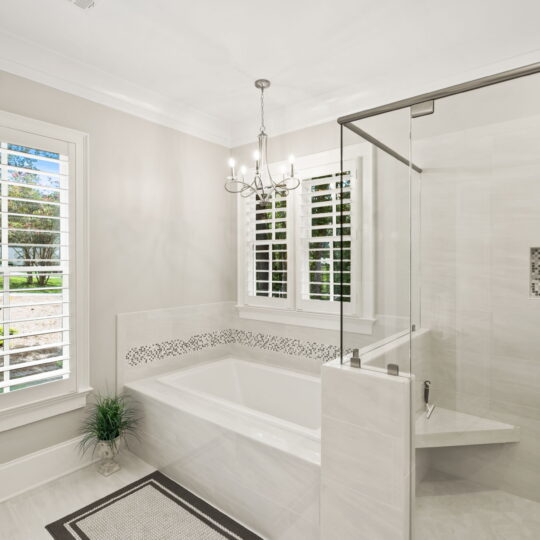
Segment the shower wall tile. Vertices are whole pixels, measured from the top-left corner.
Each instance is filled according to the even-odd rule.
[[[233,302],[219,302],[221,303],[204,304],[120,314],[117,315],[117,388],[121,389],[124,382],[180,367],[202,360],[225,354],[228,347],[226,337],[220,333],[229,327],[231,318],[235,312]]]
[[[353,424],[359,424],[361,414],[361,423],[366,430],[390,435],[398,438],[405,437],[406,425],[402,422],[402,418],[395,412],[404,410],[403,396],[395,391],[392,383],[396,381],[401,384],[408,379],[401,377],[391,378],[389,383],[386,379],[390,376],[365,369],[360,369],[351,368],[347,365],[340,366],[338,362],[333,361],[322,367],[322,401],[323,415]],[[364,412],[360,414],[361,404],[366,406]]]
[[[373,431],[367,432],[362,426],[341,421],[327,416],[323,416],[322,429],[325,433],[323,437],[324,476],[328,482],[344,485],[365,497],[382,502],[393,508],[401,508],[403,503],[403,475],[397,471],[409,471],[409,452],[404,450],[404,440]]]
[[[326,540],[365,540],[380,539],[405,540],[409,538],[410,455],[411,450],[409,409],[410,403],[411,379],[404,377],[394,377],[364,369],[356,369],[334,361],[324,365],[321,371],[322,381],[321,486],[321,539]]]
[[[408,538],[404,533],[404,528],[408,529],[407,518],[402,512],[392,507],[362,496],[355,491],[342,484],[322,481],[321,494],[322,503],[321,510],[321,540],[399,540]]]
[[[540,143],[540,116],[532,116],[465,132],[449,133],[443,137],[427,139],[418,145],[433,167],[425,163],[422,187],[422,327],[431,329],[433,366],[437,404],[520,426],[522,442],[515,444],[441,449],[432,452],[431,466],[447,473],[475,480],[487,487],[504,489],[518,495],[540,500],[540,444],[539,414],[540,406],[540,302],[535,301],[540,293],[540,181],[540,163],[537,150]],[[481,138],[486,144],[477,147],[475,137]]]

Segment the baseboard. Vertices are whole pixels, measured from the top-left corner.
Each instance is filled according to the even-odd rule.
[[[91,453],[81,455],[79,448],[80,436],[67,441],[21,457],[0,465],[0,502],[1,502],[60,477],[87,466],[96,460]]]

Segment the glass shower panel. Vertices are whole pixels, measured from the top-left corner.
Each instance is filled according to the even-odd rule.
[[[353,167],[356,172],[350,176],[352,196],[352,220],[357,219],[357,227],[350,238],[343,238],[344,254],[351,243],[351,298],[343,300],[342,335],[344,359],[347,363],[354,351],[358,351],[362,368],[386,372],[389,364],[397,365],[400,375],[407,376],[410,372],[410,212],[410,173],[408,165],[410,123],[408,111],[399,110],[393,113],[366,119],[344,127],[343,164],[345,174]],[[349,261],[344,260],[342,268],[347,272]]]
[[[420,299],[414,322],[421,334],[412,337],[412,371],[416,378],[413,410],[416,417],[416,493],[415,540],[459,538],[463,540],[502,538],[540,538],[540,320],[540,98],[540,75],[533,75],[438,100],[433,114],[412,119],[412,160],[422,168],[413,202],[413,295]],[[424,401],[427,387],[432,411],[429,419]]]

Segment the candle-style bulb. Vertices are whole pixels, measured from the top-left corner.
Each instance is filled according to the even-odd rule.
[[[257,150],[255,150],[253,154],[253,157],[255,161],[258,161],[260,158],[260,152]]]
[[[247,170],[246,166],[242,165],[240,169],[240,171],[243,177],[246,174]]]
[[[295,158],[293,154],[292,153],[289,157],[289,162],[290,164],[294,164],[295,160]]]
[[[230,159],[229,157],[228,163],[230,168],[234,168],[235,166],[235,159],[231,157]]]

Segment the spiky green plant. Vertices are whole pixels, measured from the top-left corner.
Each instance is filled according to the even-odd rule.
[[[135,431],[139,420],[134,407],[124,395],[110,397],[96,396],[95,402],[91,407],[90,411],[82,426],[82,438],[80,444],[81,451],[84,453],[90,448],[94,451],[99,442],[107,442],[112,446],[116,438],[120,437],[124,438],[129,435],[135,435]]]

